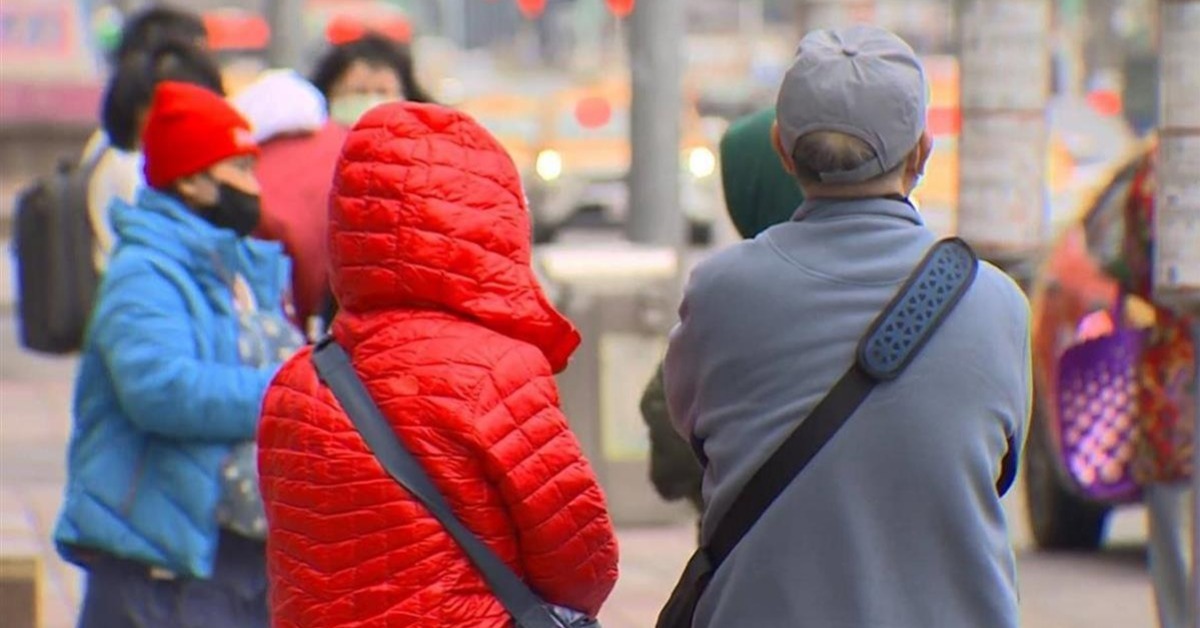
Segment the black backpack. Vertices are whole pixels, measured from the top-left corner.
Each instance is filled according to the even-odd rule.
[[[90,216],[88,197],[89,181],[106,152],[105,146],[84,164],[61,161],[54,175],[40,179],[20,192],[16,206],[13,251],[15,255],[22,345],[33,351],[51,354],[67,354],[81,349],[99,280],[99,272],[95,263],[96,236]]]

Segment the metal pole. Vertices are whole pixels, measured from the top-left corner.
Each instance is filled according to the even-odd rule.
[[[629,180],[630,186],[628,236],[633,242],[674,246],[682,243],[683,221],[680,205],[681,168],[679,155],[681,138],[680,119],[682,96],[683,35],[685,27],[683,0],[642,0],[630,17],[630,39],[632,84],[631,141],[632,158]]]
[[[303,0],[269,0],[266,5],[266,13],[271,32],[271,36],[268,52],[268,61],[272,68],[298,68],[302,59],[304,43],[302,12]]]
[[[958,233],[973,244],[982,256],[1009,268],[1033,255],[1042,244],[1046,228],[1047,191],[1045,183],[1047,136],[1046,110],[1050,85],[1051,4],[1049,0],[960,0],[959,7],[962,130],[959,143]]]
[[[1155,300],[1200,318],[1200,179],[1196,176],[1200,171],[1200,67],[1195,60],[1196,42],[1200,40],[1200,0],[1160,0],[1161,57],[1160,86],[1160,118],[1155,225]],[[1194,603],[1200,601],[1200,474],[1193,472],[1192,586]],[[1200,347],[1200,319],[1193,326],[1193,338]],[[1196,411],[1194,436],[1200,438],[1200,408]],[[1197,358],[1197,399],[1200,404],[1200,357]],[[1200,446],[1195,449],[1194,471],[1200,471]],[[1196,627],[1200,628],[1200,613],[1196,613]]]
[[[460,47],[465,48],[468,36],[466,0],[444,0],[438,4],[441,15],[441,23],[444,36],[453,41]]]

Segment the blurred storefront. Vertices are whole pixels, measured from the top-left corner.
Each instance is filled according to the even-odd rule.
[[[32,123],[70,124],[90,122],[95,119],[100,90],[99,70],[100,60],[90,27],[91,3],[83,0],[5,0],[0,6],[0,93],[0,127]]]
[[[0,231],[10,214],[17,189],[38,174],[48,172],[59,158],[74,156],[97,118],[102,86],[100,73],[102,64],[91,26],[93,3],[83,0],[4,0],[0,5]]]

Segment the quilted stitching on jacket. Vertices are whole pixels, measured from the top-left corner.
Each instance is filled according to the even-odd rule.
[[[550,602],[595,613],[616,583],[617,548],[602,492],[559,408],[553,373],[562,368],[580,340],[572,325],[548,304],[530,270],[529,220],[515,167],[493,138],[464,115],[434,106],[408,104],[376,109],[365,117],[347,139],[331,199],[330,249],[335,292],[343,308],[333,330],[399,437],[428,470],[461,519]],[[505,627],[512,623],[473,567],[434,519],[385,473],[318,378],[305,350],[285,366],[267,394],[260,431],[260,475],[270,524],[269,557],[275,627]]]

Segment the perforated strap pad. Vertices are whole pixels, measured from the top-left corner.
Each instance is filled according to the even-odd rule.
[[[920,265],[889,305],[872,325],[858,348],[858,364],[867,374],[879,381],[888,381],[897,378],[915,357],[973,282],[978,270],[978,257],[962,239],[950,238],[935,244]]]

